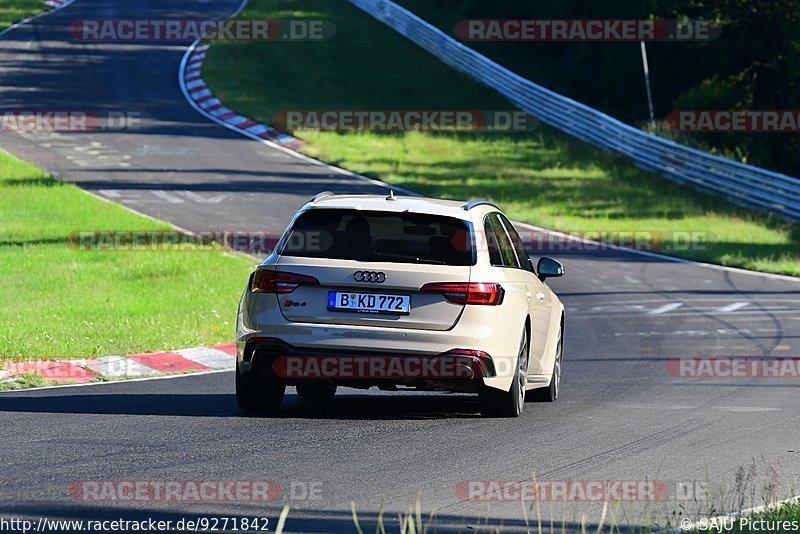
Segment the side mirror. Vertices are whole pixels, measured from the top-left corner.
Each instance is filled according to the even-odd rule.
[[[546,257],[541,257],[537,264],[537,268],[538,278],[542,281],[550,277],[559,277],[564,275],[565,270],[563,265],[559,262],[553,259]]]

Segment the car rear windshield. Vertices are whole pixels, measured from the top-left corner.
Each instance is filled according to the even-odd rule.
[[[403,212],[399,213],[337,209],[320,208],[309,210],[299,216],[294,223],[279,253],[286,256],[339,259],[380,262],[419,263],[465,266],[474,264],[471,226],[469,222],[454,218],[434,215]]]

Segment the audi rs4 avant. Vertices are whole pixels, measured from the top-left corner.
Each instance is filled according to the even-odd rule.
[[[482,415],[518,417],[526,401],[555,401],[559,392],[563,355],[564,306],[544,281],[564,274],[561,263],[543,256],[534,267],[515,228],[497,207],[483,200],[467,203],[414,197],[341,195],[326,192],[316,195],[294,217],[273,251],[250,276],[238,309],[237,334],[236,397],[240,408],[253,413],[279,409],[287,386],[296,386],[300,398],[321,401],[334,397],[338,385],[359,388],[438,390],[478,393]]]

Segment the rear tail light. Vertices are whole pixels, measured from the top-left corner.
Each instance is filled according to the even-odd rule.
[[[254,293],[266,293],[281,294],[290,293],[301,285],[318,285],[319,281],[315,278],[310,276],[281,271],[261,270],[255,270],[252,280],[250,289]]]
[[[420,290],[422,292],[435,292],[440,293],[450,302],[458,304],[485,305],[498,305],[502,303],[504,295],[504,290],[500,284],[494,283],[430,283],[423,286]]]

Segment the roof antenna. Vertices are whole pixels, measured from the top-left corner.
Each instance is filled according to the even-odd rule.
[[[390,201],[396,201],[397,199],[395,195],[393,190],[390,190],[389,194],[385,199],[385,200]]]

